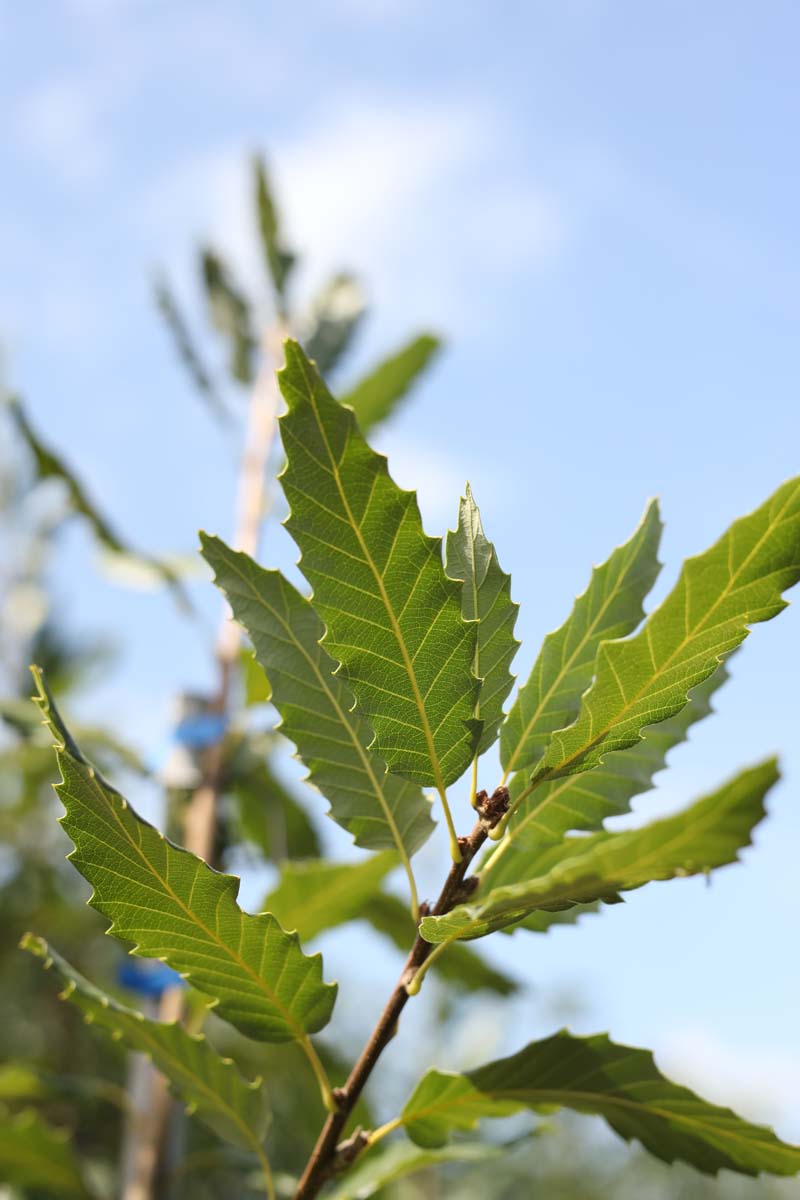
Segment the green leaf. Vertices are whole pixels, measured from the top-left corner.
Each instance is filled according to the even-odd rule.
[[[354,410],[361,432],[365,434],[393,413],[415,384],[441,347],[440,339],[427,333],[416,336],[377,366],[342,397],[342,402]]]
[[[661,569],[657,557],[662,528],[657,501],[651,501],[640,524],[630,539],[615,550],[603,564],[593,570],[588,587],[577,599],[570,615],[560,628],[547,635],[528,680],[521,688],[501,730],[500,741],[501,762],[506,776],[533,766],[543,755],[553,733],[574,719],[579,709],[581,697],[592,678],[598,647],[605,639],[622,637],[632,632],[643,618],[643,602]]]
[[[263,907],[273,914],[286,929],[295,929],[303,941],[309,941],[326,930],[348,922],[359,916],[366,903],[377,894],[381,881],[397,864],[397,856],[390,850],[360,862],[350,863],[335,863],[320,861],[285,864],[277,887],[266,897]]]
[[[83,1179],[78,1162],[72,1147],[70,1131],[53,1128],[35,1109],[26,1109],[12,1116],[0,1107],[0,1179],[6,1184],[15,1187],[38,1189],[46,1196],[73,1197],[85,1200],[90,1196]]]
[[[148,1055],[189,1109],[224,1139],[244,1149],[259,1152],[267,1128],[268,1104],[260,1080],[246,1081],[231,1059],[220,1056],[202,1035],[189,1033],[181,1024],[154,1021],[120,1003],[88,982],[41,938],[27,933],[21,943],[22,948],[42,960],[47,969],[53,969],[63,985],[62,999],[67,999],[83,1013],[87,1022],[106,1031],[115,1040],[121,1040],[127,1049]]]
[[[210,319],[216,330],[228,341],[230,349],[229,368],[233,377],[240,382],[246,384],[252,383],[254,378],[253,362],[257,343],[252,330],[249,305],[234,283],[229,269],[213,251],[207,248],[202,253],[201,260],[202,274]]]
[[[675,588],[649,617],[638,634],[626,641],[608,641],[599,648],[593,684],[583,698],[577,721],[554,736],[537,772],[542,781],[591,769],[609,753],[636,744],[644,727],[671,717],[686,705],[688,691],[712,674],[722,659],[745,639],[750,625],[772,618],[786,606],[781,593],[800,579],[800,477],[786,483],[754,513],[738,520],[708,551],[685,562]]]
[[[534,911],[563,908],[609,898],[618,892],[635,889],[651,881],[703,873],[737,860],[739,850],[750,844],[751,831],[765,814],[764,797],[779,777],[776,761],[771,759],[741,773],[687,809],[637,830],[571,838],[543,847],[530,864],[527,879],[491,890],[471,904],[458,906],[445,916],[424,918],[419,929],[426,940],[438,942],[460,937],[478,937],[521,920]]]
[[[357,278],[347,273],[341,273],[334,276],[314,298],[304,324],[306,331],[301,340],[309,357],[315,361],[320,372],[325,375],[334,370],[350,347],[354,337],[361,325],[366,311],[366,298],[362,287]]]
[[[258,225],[266,267],[273,285],[280,313],[285,314],[285,295],[288,278],[296,261],[295,255],[286,249],[282,241],[278,216],[272,195],[265,163],[261,157],[255,157],[253,165],[255,184]]]
[[[257,848],[267,860],[278,863],[294,859],[317,858],[321,851],[320,842],[315,828],[304,808],[276,776],[265,753],[260,755],[251,747],[247,737],[225,764],[224,787],[233,800],[241,838]]]
[[[514,979],[488,964],[483,957],[465,945],[453,944],[448,948],[447,953],[437,959],[430,970],[457,989],[467,992],[486,990],[505,996],[515,993],[519,985]],[[368,901],[357,916],[367,922],[378,932],[389,938],[405,957],[413,943],[417,930],[407,906],[395,896],[385,892],[379,892]]]
[[[441,540],[424,534],[415,494],[400,490],[388,474],[386,459],[371,450],[359,432],[352,412],[335,401],[297,343],[286,343],[286,367],[278,374],[289,411],[280,420],[287,461],[280,479],[292,510],[285,524],[301,549],[301,568],[314,588],[314,606],[327,627],[325,644],[357,698],[360,710],[376,731],[375,748],[392,771],[422,785],[434,785],[443,797],[446,786],[459,778],[471,761],[479,730],[472,719],[479,684],[472,671],[477,626],[462,621],[460,586],[445,575],[441,558]]]
[[[184,609],[190,607],[180,580],[174,570],[167,564],[151,556],[136,551],[122,539],[89,498],[82,484],[65,462],[42,441],[31,425],[18,398],[9,396],[7,403],[18,433],[27,447],[34,461],[37,478],[41,480],[56,479],[65,488],[70,506],[75,513],[86,519],[94,535],[110,555],[145,565],[172,590]]]
[[[423,1147],[441,1146],[452,1129],[471,1128],[480,1116],[495,1117],[510,1111],[556,1106],[603,1117],[613,1130],[627,1141],[637,1140],[651,1153],[668,1163],[681,1160],[710,1175],[723,1168],[753,1176],[763,1172],[790,1176],[800,1171],[800,1149],[781,1143],[770,1129],[748,1123],[729,1110],[706,1102],[689,1090],[666,1079],[657,1069],[650,1051],[614,1044],[605,1034],[579,1038],[563,1030],[547,1039],[532,1043],[514,1055],[460,1076],[432,1071],[425,1076],[403,1110],[403,1122],[410,1136]]]
[[[270,913],[253,916],[243,912],[236,903],[240,880],[215,871],[190,852],[173,845],[135,812],[83,757],[64,726],[38,671],[34,669],[38,693],[36,700],[56,740],[62,782],[56,787],[66,811],[61,823],[76,847],[68,858],[95,890],[89,903],[113,922],[107,932],[134,944],[134,954],[165,961],[214,1003],[216,1013],[248,1036],[267,1041],[303,1039],[329,1022],[337,987],[323,983],[321,957],[304,955],[296,935],[288,935]]]
[[[478,508],[468,483],[465,497],[460,500],[458,523],[456,531],[448,531],[446,543],[446,568],[448,576],[462,583],[462,614],[466,620],[478,622],[477,637],[473,671],[482,681],[475,713],[482,723],[482,731],[475,754],[480,755],[495,741],[503,714],[503,705],[515,679],[509,668],[520,644],[513,634],[519,606],[510,599],[511,578],[500,567],[493,544],[485,537]]]
[[[347,1173],[346,1177],[327,1195],[327,1200],[367,1200],[389,1184],[415,1173],[447,1163],[474,1163],[500,1156],[503,1152],[501,1147],[484,1144],[461,1144],[439,1149],[426,1150],[407,1142],[397,1142],[384,1146],[378,1146],[366,1152]]]
[[[606,818],[628,812],[632,798],[651,789],[655,774],[664,769],[668,753],[687,738],[690,727],[713,712],[710,699],[729,677],[723,664],[708,678],[691,691],[688,705],[668,720],[646,728],[641,741],[611,757],[590,772],[551,781],[531,790],[527,773],[521,772],[512,778],[510,788],[512,807],[507,833],[491,857],[491,886],[523,877],[530,852],[572,830],[595,830],[601,828]],[[519,860],[516,866],[510,866],[509,859]]]
[[[429,803],[416,786],[387,774],[385,764],[368,750],[373,734],[366,722],[352,711],[355,699],[344,681],[334,674],[335,662],[319,643],[325,628],[311,604],[278,572],[264,569],[243,553],[232,550],[219,539],[201,534],[202,551],[238,620],[246,629],[272,685],[272,701],[282,717],[282,731],[293,741],[313,783],[331,804],[331,816],[352,834],[357,844],[367,849],[395,848],[406,863],[434,829]]]
[[[248,707],[269,702],[272,694],[271,686],[265,672],[250,647],[244,647],[239,655],[245,694],[245,703]]]
[[[175,345],[178,355],[197,390],[203,398],[213,416],[225,423],[229,423],[231,418],[228,408],[217,390],[209,373],[193,341],[186,321],[182,314],[176,298],[165,278],[159,277],[155,282],[154,288],[156,304]]]

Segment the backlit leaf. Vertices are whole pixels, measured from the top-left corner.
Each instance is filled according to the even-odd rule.
[[[424,918],[420,927],[423,938],[438,942],[460,937],[478,937],[523,919],[531,912],[588,903],[655,881],[702,873],[738,860],[738,851],[748,845],[753,828],[764,817],[764,797],[779,777],[775,759],[744,771],[713,793],[695,802],[690,808],[640,829],[618,833],[603,832],[586,837],[575,837],[544,846],[530,861],[527,879],[485,891],[480,889],[473,903],[458,906],[445,916]]]
[[[62,996],[79,1009],[88,1023],[102,1029],[115,1040],[121,1040],[127,1049],[148,1055],[189,1109],[223,1138],[244,1149],[258,1152],[267,1128],[268,1106],[260,1080],[247,1082],[230,1058],[221,1057],[202,1035],[191,1034],[179,1024],[154,1021],[120,1003],[87,981],[39,937],[27,933],[22,943],[23,948],[42,960],[46,968],[53,970],[64,986]]]
[[[296,935],[287,934],[270,914],[252,916],[242,911],[236,902],[240,880],[212,870],[203,860],[169,842],[152,826],[138,817],[125,800],[84,758],[61,721],[37,671],[38,705],[57,742],[57,757],[63,780],[56,788],[66,811],[61,823],[76,847],[69,859],[94,889],[90,903],[112,921],[108,933],[133,943],[135,954],[165,961],[215,1004],[215,1012],[252,1038],[270,1041],[301,1039],[328,1023],[337,987],[323,983],[321,957],[304,955]]]
[[[456,531],[448,531],[446,542],[446,567],[448,576],[462,582],[462,614],[466,620],[478,622],[474,672],[482,681],[475,713],[482,723],[482,730],[476,753],[481,754],[496,740],[505,702],[514,680],[509,667],[520,644],[513,634],[519,606],[510,599],[511,579],[500,567],[494,547],[484,534],[479,511],[468,483],[465,497],[460,500],[458,523]]]
[[[526,1108],[563,1107],[585,1114],[601,1116],[625,1141],[638,1140],[650,1153],[667,1162],[683,1161],[708,1174],[715,1174],[722,1168],[753,1176],[763,1172],[790,1176],[800,1171],[800,1149],[781,1142],[769,1128],[748,1123],[728,1109],[706,1102],[686,1088],[670,1082],[658,1070],[649,1051],[617,1045],[604,1034],[581,1038],[564,1031],[541,1041],[532,1043],[516,1054],[460,1076],[431,1070],[423,1079],[403,1109],[403,1123],[410,1137],[425,1148],[443,1145],[452,1129],[472,1128],[480,1117],[495,1117]]]
[[[430,333],[417,336],[377,366],[342,397],[342,403],[348,405],[354,410],[361,432],[365,434],[392,414],[404,399],[440,349],[441,341]]]
[[[291,510],[286,525],[302,552],[301,567],[314,589],[313,605],[327,627],[325,647],[341,665],[341,673],[358,698],[360,711],[375,730],[375,749],[393,772],[440,791],[460,777],[471,760],[479,730],[472,717],[479,684],[472,671],[477,626],[462,621],[460,586],[446,577],[441,560],[441,540],[424,535],[415,494],[400,490],[389,475],[385,458],[372,451],[359,432],[352,412],[335,401],[296,342],[286,343],[287,366],[278,374],[289,411],[280,421],[287,461],[281,480]]]

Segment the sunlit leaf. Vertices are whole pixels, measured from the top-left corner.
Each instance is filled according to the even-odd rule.
[[[463,1144],[427,1150],[408,1142],[396,1142],[388,1145],[381,1145],[367,1152],[335,1187],[327,1195],[327,1200],[367,1200],[387,1185],[421,1171],[450,1163],[474,1163],[501,1156],[503,1148],[486,1144]]]
[[[515,680],[509,667],[520,644],[513,634],[519,606],[510,599],[511,578],[500,567],[494,547],[484,534],[480,514],[468,483],[465,497],[460,500],[457,529],[448,532],[446,542],[446,567],[449,577],[462,582],[462,614],[466,620],[477,622],[477,637],[473,669],[481,684],[475,715],[482,722],[482,732],[475,752],[479,755],[495,742],[503,713],[503,704]]]
[[[441,917],[424,917],[420,927],[423,938],[438,942],[460,937],[477,937],[525,918],[531,912],[587,903],[658,880],[703,873],[736,861],[740,850],[750,844],[751,831],[765,815],[764,798],[779,777],[776,761],[771,759],[740,774],[686,810],[636,830],[617,833],[604,832],[585,837],[575,837],[547,845],[529,859],[527,879],[478,893],[475,902],[459,906]]]
[[[179,1024],[153,1021],[102,992],[79,974],[41,938],[28,933],[22,941],[23,948],[42,960],[48,969],[52,969],[64,986],[62,996],[80,1010],[88,1023],[103,1030],[131,1050],[147,1054],[188,1108],[223,1138],[244,1149],[258,1152],[266,1131],[269,1105],[259,1079],[248,1083],[230,1059],[221,1057],[202,1035],[190,1034]]]
[[[277,886],[266,896],[262,907],[273,914],[285,928],[295,930],[305,943],[326,930],[346,923],[359,916],[368,901],[377,894],[382,880],[392,868],[397,866],[397,856],[390,850],[358,862],[342,863],[319,861],[292,863],[284,865]]]
[[[755,512],[738,520],[708,551],[686,561],[676,585],[635,636],[627,640],[605,642],[598,651],[594,682],[583,698],[578,718],[572,726],[555,734],[537,772],[542,781],[590,769],[611,752],[636,744],[644,727],[672,716],[686,705],[688,692],[715,671],[721,660],[746,638],[750,625],[775,617],[786,605],[781,594],[800,579],[800,477],[787,482]]]
[[[300,1039],[328,1024],[337,988],[323,983],[321,957],[304,955],[296,935],[287,934],[269,913],[251,917],[235,903],[240,880],[214,871],[198,857],[170,843],[155,828],[139,818],[121,795],[86,761],[65,728],[37,672],[37,702],[55,738],[62,781],[56,788],[66,811],[61,823],[75,846],[69,860],[95,889],[90,903],[112,921],[108,933],[132,943],[136,954],[165,961],[214,1004],[216,1012],[250,1037],[271,1041]]]
[[[280,478],[291,509],[286,525],[302,552],[301,567],[314,589],[314,606],[327,627],[325,647],[342,666],[340,673],[355,693],[361,710],[376,732],[374,749],[394,772],[420,784],[436,786],[441,792],[462,774],[470,762],[479,730],[473,719],[478,683],[472,671],[477,626],[462,620],[460,586],[445,575],[441,558],[441,540],[424,535],[415,494],[402,491],[389,476],[385,459],[370,449],[358,430],[352,412],[335,401],[297,343],[288,342],[280,383],[289,408],[280,425],[288,462]]]
[[[667,1162],[684,1161],[705,1173],[714,1174],[722,1168],[753,1176],[761,1172],[790,1176],[800,1171],[800,1148],[785,1145],[767,1127],[752,1125],[727,1109],[708,1103],[687,1089],[667,1080],[658,1070],[649,1051],[614,1044],[605,1034],[579,1038],[565,1031],[529,1045],[518,1053],[462,1075],[431,1071],[421,1081],[403,1110],[403,1123],[409,1135],[422,1147],[442,1146],[452,1129],[472,1128],[481,1117],[495,1117],[526,1108],[565,1107],[581,1113],[601,1116],[624,1140],[638,1140],[651,1153]]]

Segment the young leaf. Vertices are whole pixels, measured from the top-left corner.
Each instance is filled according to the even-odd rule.
[[[57,757],[63,780],[56,788],[66,811],[61,823],[76,847],[68,858],[95,890],[89,903],[113,922],[107,932],[134,944],[134,954],[164,960],[214,1003],[216,1012],[249,1037],[269,1041],[301,1039],[327,1025],[336,995],[336,986],[323,983],[321,957],[304,955],[296,935],[288,935],[270,913],[251,917],[235,903],[240,880],[217,872],[190,852],[172,845],[156,829],[138,817],[121,795],[85,760],[63,724],[38,671],[34,670],[38,693],[36,701],[57,742]]]
[[[667,719],[686,705],[688,691],[714,672],[722,659],[745,639],[750,625],[772,618],[786,606],[781,594],[800,579],[800,477],[783,484],[757,511],[737,521],[708,551],[686,561],[675,588],[649,617],[638,634],[626,641],[606,641],[598,651],[594,682],[583,698],[576,723],[554,735],[537,773],[542,781],[591,769],[609,753],[636,744],[645,726]]]
[[[301,567],[314,588],[314,606],[327,627],[325,643],[356,695],[361,711],[376,731],[375,748],[392,771],[422,785],[434,785],[443,798],[446,786],[458,779],[471,761],[479,730],[473,719],[478,683],[472,672],[477,627],[462,620],[459,585],[446,577],[441,560],[441,540],[425,536],[414,493],[401,491],[389,476],[385,458],[372,451],[359,432],[352,412],[335,401],[297,343],[287,342],[285,368],[278,374],[289,411],[280,420],[287,461],[281,479],[291,509],[286,525],[302,552]]]
[[[455,988],[464,992],[491,991],[503,996],[511,995],[518,990],[519,985],[513,978],[493,967],[467,945],[454,944],[433,964],[432,971]],[[378,892],[364,905],[358,916],[391,941],[405,957],[413,943],[417,930],[407,906],[395,896],[385,892]]]
[[[529,863],[529,873],[524,880],[488,891],[473,903],[459,906],[444,916],[424,918],[419,929],[426,940],[438,942],[463,937],[477,937],[519,921],[533,911],[555,909],[606,899],[618,892],[635,889],[651,881],[701,873],[737,861],[739,850],[750,844],[751,832],[765,814],[764,797],[780,776],[774,758],[741,773],[686,810],[636,830],[572,838],[543,847],[538,856]]]
[[[154,288],[156,304],[172,337],[178,354],[195,386],[205,401],[212,415],[224,423],[230,422],[230,413],[215,386],[209,372],[205,366],[191,337],[187,323],[181,311],[176,298],[164,277],[159,277],[155,282]]]
[[[500,861],[513,857],[513,851],[526,852],[558,839],[571,830],[595,830],[601,828],[606,818],[628,812],[632,798],[651,789],[655,774],[664,769],[668,752],[687,738],[690,727],[713,712],[710,699],[729,677],[724,664],[692,691],[684,709],[665,721],[645,728],[641,741],[611,757],[591,771],[579,776],[567,776],[531,789],[528,772],[520,772],[510,781],[511,811],[507,833],[490,857],[493,887]],[[502,873],[503,883],[512,880]]]
[[[351,407],[355,413],[360,431],[364,434],[389,417],[408,393],[442,346],[439,338],[428,334],[422,334],[412,339],[398,351],[382,362],[342,397],[342,403]]]
[[[263,907],[274,915],[284,928],[295,930],[305,943],[324,931],[355,919],[367,903],[377,892],[383,878],[397,863],[397,857],[391,850],[355,863],[309,862],[284,865],[278,885],[265,899]]]
[[[91,1195],[86,1186],[72,1145],[69,1131],[53,1128],[35,1109],[26,1109],[13,1116],[0,1107],[0,1177],[4,1184],[25,1189],[31,1188],[31,1193],[51,1197],[64,1197],[86,1200]]]
[[[378,1146],[366,1152],[333,1190],[327,1194],[327,1200],[367,1200],[391,1183],[426,1169],[449,1163],[474,1163],[500,1156],[503,1152],[501,1147],[477,1143],[470,1143],[426,1150],[407,1142],[397,1142],[382,1146]]]
[[[219,257],[209,249],[204,249],[201,260],[203,280],[211,322],[230,344],[229,368],[234,378],[245,384],[252,383],[254,377],[253,362],[256,344],[251,325],[249,305],[242,294],[238,291],[228,269]]]
[[[294,255],[286,249],[282,242],[277,213],[271,192],[267,171],[263,159],[256,157],[253,164],[256,195],[256,207],[260,237],[266,266],[275,291],[279,312],[284,313],[287,280],[296,260]]]
[[[626,1141],[636,1139],[651,1153],[666,1162],[683,1161],[710,1175],[724,1168],[754,1177],[761,1172],[790,1176],[800,1171],[800,1149],[781,1142],[770,1129],[748,1123],[729,1110],[706,1102],[689,1090],[666,1079],[657,1068],[649,1051],[615,1044],[604,1034],[581,1038],[564,1031],[532,1044],[514,1055],[460,1076],[430,1070],[403,1109],[402,1119],[409,1136],[422,1147],[442,1146],[452,1129],[472,1128],[481,1116],[493,1117],[527,1108],[537,1111],[544,1106],[565,1107],[584,1114],[601,1116]]]
[[[446,568],[448,576],[462,583],[462,613],[465,620],[478,622],[476,646],[473,671],[482,681],[475,713],[482,723],[482,730],[476,751],[479,755],[495,742],[503,713],[503,705],[515,679],[509,667],[520,644],[513,634],[519,606],[510,599],[510,577],[501,570],[493,544],[485,537],[478,508],[468,483],[465,497],[460,500],[457,530],[446,533]]]
[[[354,276],[344,273],[334,276],[312,301],[309,314],[304,323],[306,331],[301,340],[309,357],[315,361],[320,372],[325,375],[334,370],[349,348],[366,312],[366,299],[362,286]]]
[[[128,1050],[147,1054],[188,1108],[223,1138],[241,1148],[258,1153],[266,1131],[269,1109],[260,1079],[249,1082],[244,1079],[231,1059],[221,1057],[203,1036],[188,1033],[181,1024],[154,1021],[120,1003],[87,981],[42,939],[29,933],[22,940],[21,947],[43,961],[46,969],[52,969],[64,986],[61,996],[79,1008],[88,1023],[103,1029],[115,1040],[121,1040]]]
[[[202,550],[230,604],[236,619],[244,626],[272,683],[272,700],[282,717],[282,731],[293,741],[313,783],[331,804],[331,816],[352,834],[357,844],[367,849],[395,848],[406,863],[433,831],[430,805],[417,786],[387,774],[385,764],[368,750],[373,734],[367,723],[353,712],[354,698],[343,680],[333,674],[336,663],[319,643],[326,629],[310,603],[279,572],[263,569],[244,553],[232,550],[218,539],[201,533]]]
[[[554,731],[560,729],[577,715],[582,695],[591,680],[598,647],[603,640],[625,636],[634,630],[643,617],[643,602],[661,569],[657,557],[662,528],[657,501],[651,501],[640,524],[630,539],[615,550],[603,564],[593,570],[588,587],[577,599],[570,616],[559,629],[547,635],[528,681],[521,688],[501,730],[500,749],[504,777],[532,766],[541,758]]]

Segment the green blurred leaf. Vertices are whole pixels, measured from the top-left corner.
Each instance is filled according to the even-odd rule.
[[[229,368],[233,377],[241,383],[250,384],[254,378],[254,359],[256,343],[252,328],[249,304],[235,285],[229,269],[211,249],[205,248],[201,260],[203,282],[211,321],[216,330],[225,338],[229,345]]]
[[[296,261],[295,255],[288,250],[283,243],[277,211],[272,194],[267,170],[263,159],[256,155],[253,164],[256,198],[256,209],[261,242],[266,267],[274,289],[279,313],[285,316],[285,298],[287,281]]]
[[[462,583],[462,614],[465,620],[478,622],[477,637],[473,671],[482,680],[475,715],[482,723],[482,732],[475,754],[481,754],[496,740],[503,713],[503,705],[514,681],[510,666],[520,644],[513,634],[519,606],[510,599],[511,578],[500,567],[493,544],[485,537],[478,508],[468,483],[465,497],[460,500],[457,530],[446,533],[446,568],[448,576]]]
[[[749,626],[776,616],[786,605],[781,593],[800,579],[800,477],[783,484],[758,510],[739,520],[706,552],[686,561],[674,589],[646,621],[639,633],[627,641],[607,641],[599,648],[593,684],[583,697],[578,718],[569,728],[555,733],[536,774],[542,781],[587,770],[603,761],[605,755],[638,743],[643,728],[672,716],[686,705],[689,691],[714,672],[722,659],[746,638]]]
[[[87,1022],[106,1031],[115,1040],[122,1040],[127,1049],[147,1054],[185,1104],[220,1136],[243,1149],[258,1153],[267,1128],[268,1105],[260,1080],[246,1081],[232,1061],[219,1055],[202,1035],[188,1033],[180,1024],[159,1022],[147,1019],[139,1012],[123,1005],[98,989],[79,974],[41,938],[27,933],[21,947],[44,961],[45,967],[54,971],[65,986],[61,996],[82,1011]]]
[[[240,653],[240,661],[245,693],[245,703],[248,707],[269,702],[272,694],[271,686],[264,670],[251,648],[245,646]]]
[[[417,382],[441,347],[440,339],[427,333],[413,338],[396,352],[384,360],[342,397],[342,403],[348,405],[354,410],[361,432],[365,434],[392,414]]]
[[[266,859],[278,863],[294,859],[317,858],[321,851],[318,835],[304,808],[278,779],[265,755],[258,755],[246,745],[236,752],[232,761],[226,762],[224,787],[233,798],[242,838],[260,850]]]
[[[0,1109],[0,1179],[7,1184],[23,1188],[42,1189],[47,1196],[72,1197],[87,1200],[90,1194],[84,1182],[77,1159],[73,1150],[69,1131],[56,1129],[33,1109],[27,1109],[13,1116]]]
[[[305,321],[306,333],[301,339],[309,358],[315,361],[320,372],[325,376],[333,371],[351,346],[355,335],[360,327],[366,311],[366,297],[359,281],[353,275],[342,273],[334,276],[314,298]]]
[[[231,415],[224,401],[217,390],[196,346],[193,341],[186,321],[182,314],[176,298],[165,278],[160,277],[155,280],[154,292],[157,307],[172,338],[178,355],[195,387],[202,397],[212,415],[223,422],[230,423]]]
[[[422,785],[434,785],[440,793],[462,774],[471,761],[479,730],[472,718],[479,684],[472,670],[477,627],[462,620],[460,586],[446,577],[441,560],[441,540],[424,535],[415,493],[401,491],[389,476],[385,459],[371,450],[359,432],[351,410],[336,403],[297,343],[286,343],[287,366],[278,374],[289,411],[280,420],[287,461],[281,480],[291,511],[285,524],[301,549],[301,568],[314,589],[314,606],[327,628],[325,646],[341,666],[340,673],[356,695],[360,711],[376,731],[374,750],[386,761],[390,770]]]
[[[570,615],[559,629],[547,635],[528,680],[520,689],[501,731],[500,742],[501,762],[507,775],[532,767],[541,759],[554,732],[570,722],[577,715],[582,695],[591,681],[599,645],[604,640],[622,637],[632,632],[643,618],[643,602],[661,569],[657,557],[662,528],[657,501],[649,504],[640,524],[630,539],[615,550],[603,564],[593,570],[588,587],[577,599]]]
[[[397,864],[397,855],[390,850],[358,862],[350,863],[335,863],[324,861],[289,863],[284,866],[277,886],[265,898],[262,907],[273,914],[285,928],[295,930],[305,943],[326,930],[346,923],[358,917],[370,899],[377,894],[382,880]]]
[[[221,540],[201,534],[202,550],[230,604],[236,619],[244,626],[271,681],[274,704],[283,719],[281,730],[294,742],[314,784],[331,804],[331,817],[352,834],[358,845],[368,849],[395,848],[406,863],[434,829],[428,802],[416,786],[387,774],[385,764],[368,750],[373,734],[367,723],[353,712],[353,696],[340,676],[334,674],[335,662],[319,643],[325,629],[311,604],[278,572],[263,569],[244,553],[231,550]]]
[[[66,811],[61,824],[76,846],[69,859],[95,890],[89,903],[112,921],[108,933],[133,943],[136,955],[164,960],[214,1003],[216,1013],[250,1037],[271,1041],[303,1039],[329,1022],[337,987],[323,983],[320,955],[305,956],[296,937],[286,933],[271,915],[250,916],[235,903],[240,880],[214,871],[195,855],[173,845],[135,812],[83,757],[64,726],[38,672],[34,671],[38,691],[37,702],[55,737],[62,782],[56,787]]]
[[[497,1117],[519,1110],[556,1106],[603,1118],[624,1140],[637,1140],[655,1156],[667,1162],[683,1161],[710,1175],[724,1168],[754,1177],[761,1171],[790,1176],[800,1171],[800,1149],[781,1143],[770,1129],[748,1123],[727,1109],[708,1103],[685,1088],[670,1082],[659,1072],[649,1051],[614,1044],[605,1034],[582,1038],[563,1031],[546,1039],[532,1043],[516,1054],[462,1075],[430,1071],[420,1083],[403,1110],[403,1123],[410,1136],[423,1147],[443,1145],[452,1129],[472,1128],[480,1117]]]
[[[751,831],[765,815],[764,798],[779,777],[776,761],[771,759],[741,773],[684,811],[633,831],[570,838],[542,847],[538,854],[530,856],[526,879],[481,893],[474,903],[458,906],[445,916],[424,918],[419,929],[426,940],[439,942],[458,937],[478,937],[525,918],[531,912],[587,903],[658,880],[703,873],[736,861],[740,850],[750,844]]]
[[[43,443],[33,429],[18,398],[10,397],[7,402],[17,430],[32,456],[38,480],[56,479],[62,484],[66,491],[70,505],[74,512],[87,520],[95,536],[110,555],[142,564],[164,583],[170,587],[183,607],[189,607],[188,600],[177,574],[169,565],[151,556],[136,551],[123,541],[91,501],[75,474],[68,468],[64,461]]]
[[[327,1195],[327,1200],[367,1200],[389,1184],[418,1172],[449,1163],[474,1163],[500,1156],[503,1148],[486,1144],[463,1144],[437,1149],[426,1150],[407,1142],[396,1142],[368,1150]]]

